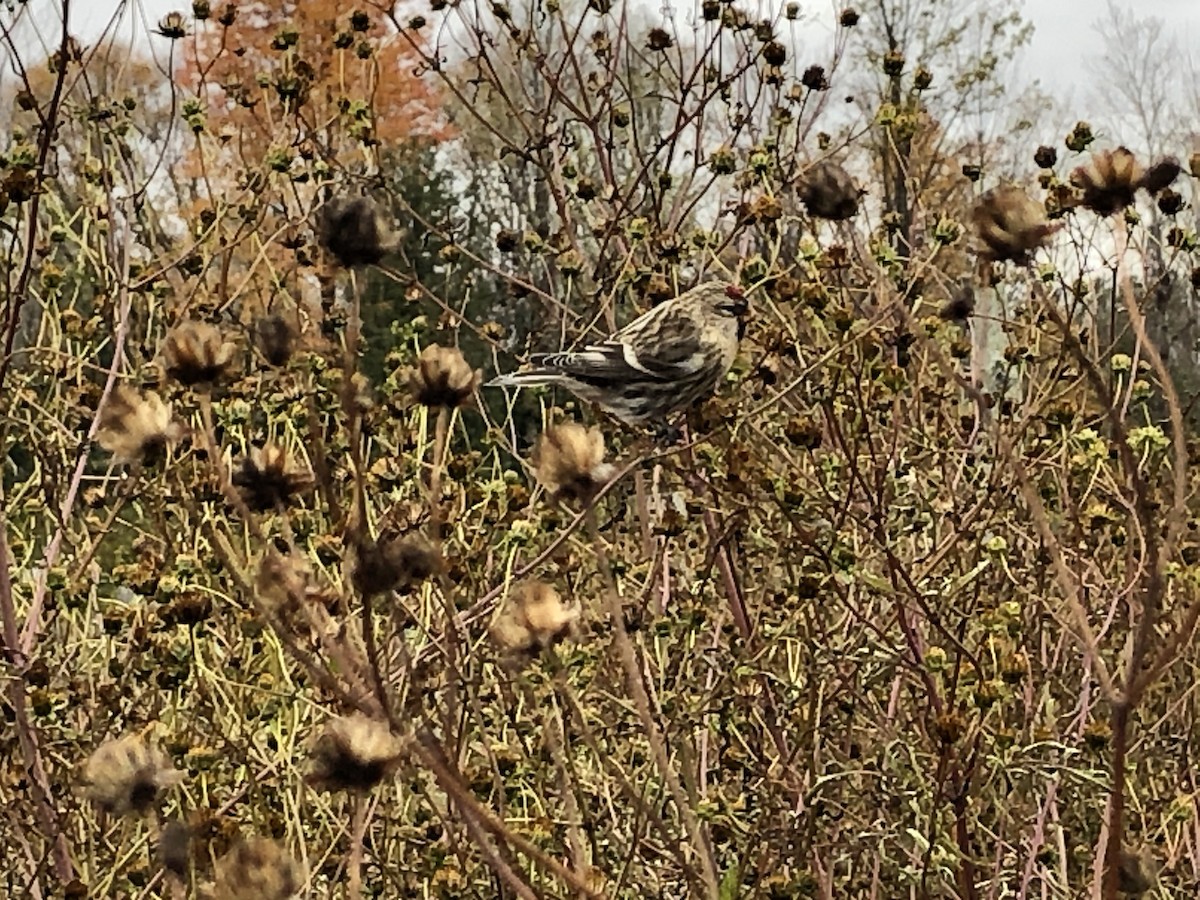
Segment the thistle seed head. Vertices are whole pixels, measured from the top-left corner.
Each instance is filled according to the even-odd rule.
[[[492,637],[504,651],[519,655],[527,655],[554,644],[572,632],[580,615],[579,607],[569,606],[563,603],[558,593],[551,585],[537,581],[527,581],[515,585],[491,628]]]
[[[289,900],[303,887],[304,875],[302,868],[290,854],[274,841],[259,837],[241,842],[217,863],[213,895],[215,900]]]
[[[458,408],[470,401],[481,379],[481,371],[472,370],[458,348],[429,345],[422,352],[415,367],[410,368],[406,374],[407,383],[411,394],[417,403],[430,407]]]
[[[163,356],[167,375],[187,387],[213,383],[227,375],[231,367],[235,348],[233,344],[225,341],[220,331],[209,323],[193,320],[186,320],[178,325],[167,334],[163,347]]]
[[[540,435],[533,454],[533,468],[538,481],[557,499],[576,499],[587,502],[613,477],[615,466],[604,461],[605,445],[603,434],[598,427],[589,428],[573,421],[549,427]]]
[[[321,790],[330,791],[352,790],[357,791],[370,790],[395,771],[401,760],[404,750],[404,742],[392,734],[387,723],[359,715],[332,720],[313,745],[311,753],[311,767],[308,777],[309,783]]]
[[[983,254],[993,261],[1011,260],[1021,262],[1027,261],[1031,252],[1044,244],[1059,226],[1048,222],[1044,206],[1034,200],[1022,189],[1014,185],[1005,185],[986,192],[972,210],[972,221],[978,238],[984,247]]]
[[[279,445],[270,443],[253,449],[241,460],[232,476],[232,482],[248,507],[258,513],[284,508],[299,495],[311,489],[315,483],[310,473],[293,467],[287,450]]]
[[[1145,175],[1145,171],[1132,152],[1124,147],[1097,152],[1087,164],[1077,167],[1070,175],[1070,183],[1082,191],[1082,205],[1101,215],[1108,215],[1121,211],[1133,202],[1135,194]]]
[[[799,197],[809,214],[815,217],[837,221],[849,219],[857,213],[859,192],[850,175],[842,166],[830,161],[826,161],[817,164],[802,177],[798,185]]]
[[[351,575],[352,583],[361,594],[367,596],[415,587],[431,577],[444,571],[445,563],[441,553],[435,544],[418,531],[404,536],[397,536],[370,543],[358,549]]]
[[[183,426],[173,420],[171,408],[158,394],[138,391],[123,385],[116,388],[103,408],[96,437],[101,447],[110,452],[117,463],[133,463],[160,453],[183,436]]]
[[[278,367],[285,366],[290,359],[295,349],[295,335],[287,321],[280,315],[272,314],[261,318],[255,323],[254,332],[256,346],[270,365]]]
[[[87,797],[100,808],[113,815],[143,814],[152,809],[162,791],[179,783],[183,776],[160,749],[144,740],[140,735],[132,734],[105,743],[96,749],[84,764],[83,779]]]
[[[318,234],[321,245],[345,268],[379,263],[387,254],[398,248],[399,238],[388,226],[374,201],[366,197],[335,199],[322,208],[318,224]]]

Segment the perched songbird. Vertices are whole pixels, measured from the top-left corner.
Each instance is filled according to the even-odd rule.
[[[508,387],[561,385],[580,398],[594,403],[628,425],[658,421],[711,395],[734,362],[750,305],[738,286],[714,280],[702,284],[649,310],[601,343],[573,351],[532,355],[532,368],[496,378],[486,386]]]

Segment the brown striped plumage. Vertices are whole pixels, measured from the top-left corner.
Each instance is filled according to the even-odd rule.
[[[531,369],[499,377],[487,386],[513,387],[560,384],[583,400],[591,401],[628,425],[660,420],[711,395],[734,362],[749,307],[740,289],[726,282],[707,282],[646,312],[603,342],[575,351],[533,355]]]

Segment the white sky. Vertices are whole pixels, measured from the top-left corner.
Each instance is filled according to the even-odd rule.
[[[1070,104],[1074,118],[1103,116],[1104,110],[1088,108],[1094,102],[1086,60],[1098,51],[1100,44],[1092,24],[1105,12],[1104,0],[1024,0],[1025,15],[1035,26],[1034,37],[1020,68],[1024,73],[1041,81],[1042,85],[1059,100]],[[124,35],[129,36],[131,27],[145,40],[146,29],[171,10],[190,12],[191,0],[75,0],[73,15],[78,17],[77,30],[85,40],[96,34],[119,8],[125,11]],[[1139,15],[1159,17],[1167,23],[1169,33],[1177,37],[1181,46],[1187,48],[1200,45],[1200,0],[1116,0],[1122,7]],[[803,0],[802,9],[831,9],[838,4],[823,0]],[[50,4],[53,0],[32,0],[31,5]],[[213,11],[218,10],[223,0],[212,0]],[[869,5],[860,0],[860,7]]]

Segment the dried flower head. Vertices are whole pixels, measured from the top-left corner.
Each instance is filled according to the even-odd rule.
[[[269,364],[280,367],[286,365],[294,352],[295,336],[292,328],[282,316],[273,314],[265,316],[257,320],[254,327],[255,343]]]
[[[480,370],[473,370],[457,348],[431,345],[423,349],[416,366],[407,370],[406,377],[410,392],[416,401],[424,406],[454,408],[462,406],[470,400],[479,384],[481,375]]]
[[[122,385],[113,391],[102,411],[96,437],[101,447],[113,454],[114,460],[120,463],[131,463],[159,454],[182,436],[183,426],[173,420],[171,408],[158,394],[138,391]]]
[[[360,715],[332,720],[313,744],[311,752],[311,768],[307,779],[313,786],[325,791],[358,790],[370,790],[396,770],[404,753],[404,741],[391,733],[387,723]]]
[[[578,423],[569,422],[549,427],[540,435],[533,454],[533,467],[537,479],[551,494],[560,499],[590,500],[613,476],[616,467],[604,461],[605,447],[603,434],[598,427],[588,428]]]
[[[162,36],[172,40],[182,39],[187,34],[184,15],[178,11],[168,13],[160,20],[157,31]]]
[[[300,891],[304,880],[303,870],[293,857],[276,842],[265,838],[253,838],[238,844],[217,863],[213,895],[215,900],[287,900]]]
[[[355,588],[363,595],[373,595],[399,589],[409,589],[444,571],[445,563],[441,553],[435,544],[418,531],[402,536],[396,536],[367,544],[358,550],[351,576]]]
[[[1123,146],[1115,149],[1095,153],[1087,164],[1077,167],[1070,175],[1070,183],[1083,191],[1082,205],[1102,215],[1109,215],[1122,210],[1133,202],[1136,190],[1141,186],[1146,173],[1132,152]]]
[[[185,386],[193,386],[216,381],[227,373],[233,360],[234,344],[225,341],[220,331],[214,325],[194,320],[186,320],[170,331],[164,340],[163,351],[166,373]]]
[[[507,653],[528,654],[552,645],[571,633],[580,615],[579,607],[565,605],[552,585],[537,581],[525,581],[514,586],[491,628],[492,637]]]
[[[83,775],[86,796],[100,808],[114,815],[140,814],[151,810],[161,792],[177,784],[183,778],[163,752],[135,733],[105,743],[96,749],[85,764]]]
[[[307,562],[301,557],[289,554],[285,555],[272,547],[264,553],[260,563],[255,586],[262,604],[275,615],[284,620],[290,619],[296,611],[306,594],[310,572]]]
[[[859,192],[850,175],[842,166],[830,161],[826,161],[818,164],[803,176],[798,186],[800,199],[811,216],[837,221],[848,219],[857,214]]]
[[[1168,188],[1182,172],[1183,168],[1179,161],[1173,157],[1165,157],[1150,166],[1146,171],[1141,180],[1140,187],[1153,195]]]
[[[186,823],[178,820],[173,820],[166,823],[161,832],[158,843],[158,855],[164,869],[181,879],[186,877],[190,858],[191,830]]]
[[[376,264],[399,246],[399,236],[389,228],[374,201],[366,196],[350,199],[337,199],[329,202],[322,208],[318,225],[318,232],[321,245],[336,258],[341,265],[348,268]]]
[[[1060,225],[1049,222],[1043,205],[1035,201],[1022,189],[1014,185],[1004,185],[985,192],[972,211],[972,220],[976,233],[984,248],[983,253],[993,261],[1012,260],[1020,262],[1027,261],[1031,252],[1044,244]]]
[[[309,471],[293,468],[287,449],[271,443],[252,449],[249,454],[241,459],[232,477],[232,483],[238,490],[243,500],[250,509],[261,512],[283,508],[296,497],[312,488],[314,481]]]

